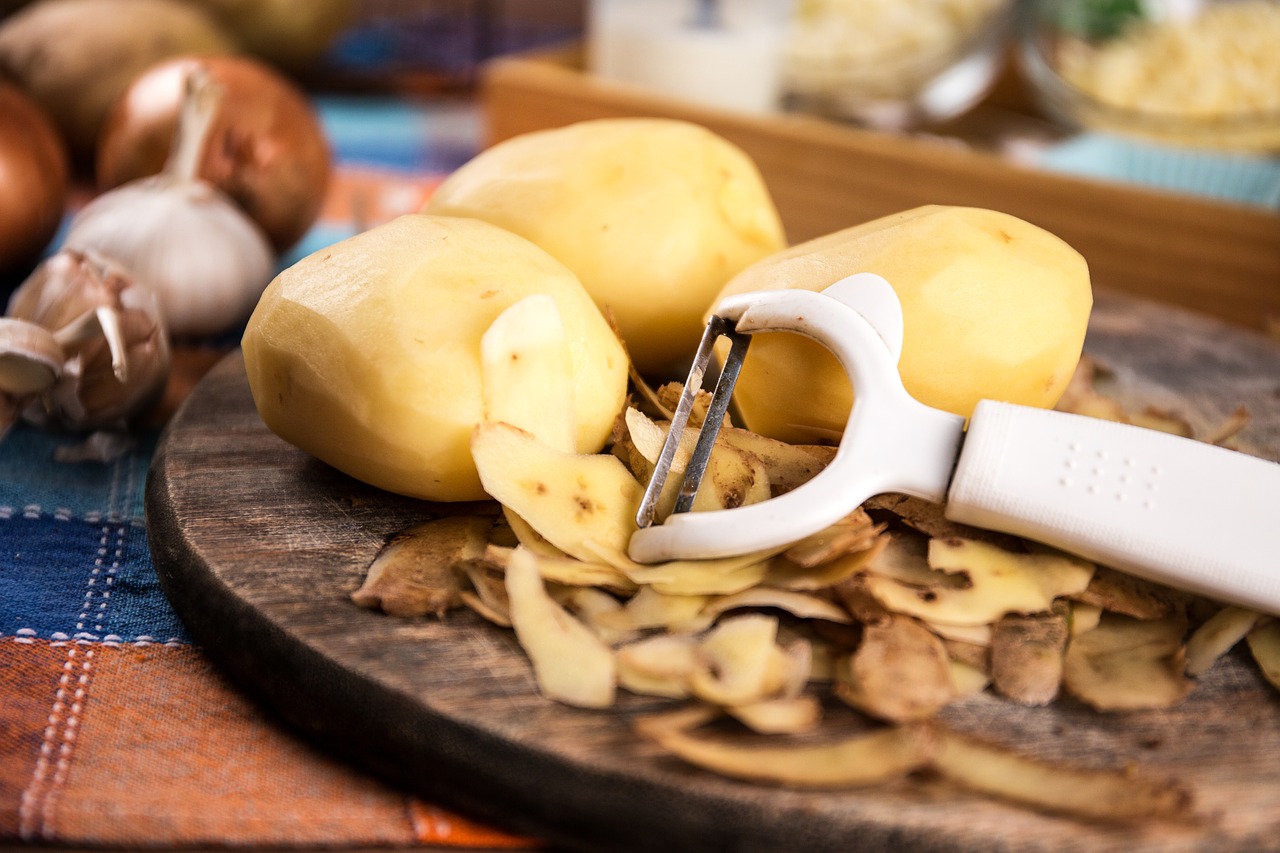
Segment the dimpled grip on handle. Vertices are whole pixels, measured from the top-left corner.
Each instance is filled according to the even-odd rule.
[[[946,517],[959,522],[1024,536],[1144,577],[1249,608],[1280,614],[1280,465],[1234,451],[1132,425],[984,400],[974,411],[948,495]]]

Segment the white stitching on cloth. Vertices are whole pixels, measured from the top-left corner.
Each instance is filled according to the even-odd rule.
[[[62,727],[65,720],[66,703],[75,669],[74,664],[79,651],[71,646],[60,678],[31,782],[22,793],[19,809],[19,834],[25,841],[46,835],[47,811],[52,786],[65,778],[65,767],[69,765],[70,743],[67,736],[70,730]],[[72,714],[77,714],[84,697],[91,651],[87,649],[73,695]],[[62,735],[58,759],[54,759],[55,747],[58,743],[60,728]],[[49,779],[52,766],[53,779]]]
[[[171,638],[164,640],[158,640],[153,637],[141,635],[127,641],[113,634],[103,638],[86,634],[71,638],[56,631],[46,642],[49,647],[65,647],[72,646],[91,647],[95,646],[144,648],[155,646],[161,646],[169,648],[189,648],[192,644],[179,638]],[[0,633],[0,642],[5,640],[22,645],[38,645],[41,641],[33,630],[20,628],[12,638]]]
[[[56,521],[70,521],[76,518],[75,513],[68,507],[57,507],[50,513],[40,504],[28,504],[19,511],[8,505],[0,505],[0,520],[10,520],[19,514],[24,519],[37,520],[46,516]],[[111,523],[122,522],[140,529],[145,529],[145,519],[140,517],[132,517],[125,519],[121,513],[114,512],[86,511],[81,520],[91,524],[97,524],[106,521]],[[137,477],[131,477],[131,482],[136,483]]]
[[[25,840],[56,838],[52,825],[60,792],[65,784],[74,750],[80,719],[91,681],[94,648],[68,643],[67,659],[64,663],[31,781],[21,795],[19,810],[19,836]],[[96,620],[94,627],[101,632],[105,600],[120,568],[129,524],[103,527],[81,610],[77,618],[77,628],[82,630],[92,614]],[[104,607],[93,608],[95,593],[101,593]],[[79,657],[79,673],[74,672]],[[99,578],[105,582],[98,586]]]
[[[86,513],[85,520],[103,524],[98,549],[76,625],[75,641],[60,640],[52,645],[67,645],[67,654],[31,781],[21,795],[19,810],[19,836],[25,840],[56,838],[53,825],[58,801],[70,769],[81,718],[92,677],[92,661],[96,650],[82,638],[94,636],[86,630],[89,623],[98,634],[102,632],[111,591],[123,560],[125,542],[130,529],[143,529],[142,519],[128,519],[121,502],[133,495],[138,484],[138,473],[133,463],[135,454],[128,453],[115,460],[105,513]],[[24,518],[38,518],[44,513],[41,506],[33,504],[23,508]],[[57,520],[70,520],[71,511],[59,507],[52,515]],[[119,637],[109,634],[107,646],[119,645]],[[20,642],[34,640],[25,636],[15,639]],[[75,663],[78,657],[80,672],[75,675]]]

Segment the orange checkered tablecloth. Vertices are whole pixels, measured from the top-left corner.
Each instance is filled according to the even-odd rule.
[[[20,425],[0,445],[0,840],[83,847],[289,847],[440,846],[456,848],[530,848],[534,843],[473,822],[381,783],[307,745],[240,694],[194,645],[161,592],[146,543],[142,487],[160,426],[141,431],[131,451],[111,462],[57,463],[54,451],[75,440]],[[419,208],[442,177],[474,153],[479,139],[476,109],[464,101],[423,102],[318,100],[339,164],[321,220],[284,263],[373,224]],[[177,360],[188,379],[235,343],[231,336],[208,355]]]

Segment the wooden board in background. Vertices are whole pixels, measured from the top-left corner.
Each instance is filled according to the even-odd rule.
[[[665,703],[624,694],[616,710],[585,712],[540,698],[528,664],[510,634],[459,610],[445,620],[393,618],[355,607],[349,600],[371,559],[391,533],[448,508],[401,498],[358,483],[279,440],[256,417],[238,352],[215,368],[171,422],[147,482],[147,524],[154,560],[166,591],[198,643],[242,686],[308,738],[409,790],[513,830],[532,833],[570,847],[607,850],[999,851],[1241,851],[1275,847],[1280,828],[1280,694],[1265,684],[1240,650],[1207,675],[1184,705],[1168,710],[1102,716],[1066,699],[1045,710],[1022,708],[989,695],[954,704],[944,715],[951,725],[1053,760],[1114,767],[1132,763],[1147,773],[1176,775],[1196,792],[1201,823],[1134,828],[1095,825],[1044,815],[917,778],[854,793],[784,791],[721,779],[664,756],[632,733],[630,720]],[[1106,297],[1095,310],[1087,350],[1113,368],[1128,403],[1173,403],[1195,421],[1212,424],[1244,402],[1255,416],[1242,444],[1255,452],[1280,460],[1280,344],[1165,307]],[[833,702],[830,725],[852,725],[851,714]]]
[[[482,88],[490,142],[588,119],[631,116],[661,116],[700,123],[741,147],[759,166],[793,244],[924,203],[994,208],[1030,221],[1063,238],[1086,257],[1096,287],[1168,302],[1256,329],[1280,322],[1280,213],[1139,187],[1056,174],[1015,165],[1002,157],[949,142],[875,132],[800,114],[758,117],[681,102],[645,89],[602,80],[582,71],[580,54],[570,50],[498,60],[488,67]],[[997,90],[1001,109],[1027,106],[1026,101]]]

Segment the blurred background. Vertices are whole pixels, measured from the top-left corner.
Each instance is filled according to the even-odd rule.
[[[1274,213],[1280,206],[1280,3],[1269,0],[261,0],[3,0],[0,10],[0,281],[10,291],[65,235],[68,213],[99,193],[162,168],[176,124],[178,83],[142,82],[176,58],[233,56],[260,65],[284,100],[301,98],[315,117],[330,164],[343,164],[337,192],[316,165],[308,176],[272,177],[281,160],[302,160],[302,125],[252,81],[229,86],[226,108],[243,116],[238,125],[214,133],[223,163],[208,156],[201,172],[249,210],[293,221],[265,224],[281,262],[420,204],[435,175],[449,172],[495,138],[494,99],[485,96],[486,69],[502,59],[529,57],[575,75],[566,97],[602,97],[612,110],[644,111],[779,122],[802,117],[883,139],[912,138],[994,155],[1004,163],[1109,183],[1140,186]],[[365,182],[367,170],[410,174],[400,187]],[[284,147],[272,166],[245,164],[267,157],[265,138]]]

